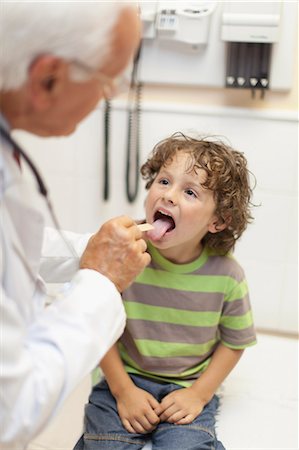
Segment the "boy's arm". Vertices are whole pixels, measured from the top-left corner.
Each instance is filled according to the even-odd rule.
[[[220,342],[212,357],[208,367],[199,378],[195,381],[193,385],[187,388],[174,391],[165,397],[158,408],[154,409],[160,417],[160,420],[178,424],[186,424],[192,422],[201,412],[204,407],[212,398],[217,389],[232,370],[238,362],[244,350],[236,350],[226,347]]]
[[[116,399],[127,388],[131,387],[134,384],[125,369],[122,361],[116,344],[111,347],[102,360],[100,366],[104,374],[112,394]]]
[[[157,400],[149,393],[137,387],[133,382],[125,369],[116,344],[107,352],[100,365],[110,389],[110,390],[116,401],[119,415],[123,425],[128,432],[133,433],[147,433],[153,430],[160,421],[159,416],[153,411],[159,404]]]
[[[192,386],[192,388],[205,404],[209,402],[219,387],[239,361],[244,351],[243,349],[239,350],[232,349],[225,346],[221,343],[220,343],[215,351],[207,368],[200,377],[196,380]]]

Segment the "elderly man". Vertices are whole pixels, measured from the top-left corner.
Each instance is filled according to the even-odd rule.
[[[31,161],[11,137],[10,131],[19,128],[41,136],[69,135],[76,126],[97,104],[102,97],[114,95],[118,79],[134,54],[139,42],[139,22],[135,8],[127,3],[105,2],[14,2],[2,1],[0,12],[0,40],[1,44],[0,81],[1,128],[0,169],[1,248],[0,263],[1,286],[0,385],[0,449],[22,450],[35,435],[39,433],[78,382],[95,366],[123,331],[125,317],[120,294],[150,261],[141,232],[132,219],[123,215],[106,223],[90,238],[69,233],[62,236],[59,230],[45,230],[42,214],[28,203],[20,165],[29,164],[37,180],[40,191],[47,198],[42,180]],[[66,281],[58,299],[52,301],[46,292],[45,281]]]

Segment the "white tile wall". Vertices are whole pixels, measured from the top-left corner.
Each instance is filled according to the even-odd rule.
[[[259,261],[257,258],[253,259],[242,258],[240,257],[237,259],[241,262],[246,274],[250,291],[250,297],[252,305],[255,325],[260,328],[264,328],[272,330],[291,331],[297,329],[290,326],[295,324],[289,321],[283,328],[280,319],[281,310],[279,306],[283,305],[283,309],[290,309],[292,304],[293,310],[292,312],[294,316],[296,312],[295,306],[295,302],[285,302],[283,292],[283,272],[284,264],[267,261]]]
[[[187,105],[143,104],[141,144],[141,162],[145,159],[157,141],[176,131],[218,135],[226,137],[234,147],[244,152],[248,159],[250,169],[258,179],[253,201],[261,206],[254,209],[255,222],[248,229],[237,246],[236,255],[245,269],[250,286],[252,303],[257,326],[287,332],[296,332],[298,312],[297,299],[297,182],[298,120],[295,113],[280,111],[256,111],[234,108],[212,108]],[[126,130],[127,118],[123,103],[115,102],[111,120],[111,194],[109,202],[103,202],[103,119],[101,110],[96,110],[79,126],[77,132],[69,138],[51,139],[42,139],[17,131],[16,136],[33,157],[44,174],[62,227],[80,232],[96,230],[103,221],[115,216],[126,213],[135,218],[141,218],[143,214],[143,202],[145,194],[142,181],[137,201],[133,205],[127,202],[125,192],[125,154],[127,134]]]

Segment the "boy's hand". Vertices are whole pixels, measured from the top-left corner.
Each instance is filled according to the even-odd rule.
[[[155,429],[160,420],[154,409],[158,407],[159,405],[158,401],[149,393],[135,386],[132,386],[128,388],[120,395],[116,398],[118,411],[122,424],[129,433],[140,433],[145,434],[150,432]]]
[[[199,397],[198,393],[194,392],[193,388],[191,387],[176,390],[165,396],[159,406],[155,408],[155,412],[159,415],[161,422],[165,422],[174,423],[179,425],[183,425],[191,423],[202,411],[206,403],[204,400]]]

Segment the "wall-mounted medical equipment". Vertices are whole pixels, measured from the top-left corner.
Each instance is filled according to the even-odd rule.
[[[174,84],[200,86],[259,89],[286,90],[291,89],[294,63],[297,27],[297,3],[285,0],[258,2],[254,1],[241,0],[237,1],[214,1],[184,2],[160,1],[140,2],[141,14],[143,26],[143,49],[141,61],[140,78],[144,83]]]
[[[226,87],[247,88],[255,89],[258,88],[263,89],[269,89],[272,47],[272,43],[279,43],[279,37],[281,18],[281,2],[258,3],[257,8],[253,11],[250,3],[238,2],[228,2],[223,6],[221,30],[221,39],[227,43]]]
[[[138,194],[140,174],[139,176],[140,162],[139,158],[140,150],[140,120],[141,106],[142,84],[139,80],[139,64],[142,47],[141,43],[134,59],[131,70],[126,111],[127,111],[127,125],[126,158],[125,188],[127,199],[130,203],[134,202]],[[109,200],[110,192],[110,148],[111,120],[112,100],[106,99],[104,107],[104,131],[103,135],[104,155],[103,167],[104,171],[103,176],[103,197],[105,201]]]
[[[166,42],[171,46],[174,42],[177,49],[179,44],[182,50],[198,50],[201,45],[207,44],[208,40],[210,22],[211,16],[215,8],[216,4],[212,2],[200,3],[196,2],[192,3],[186,3],[179,5],[172,2],[150,2],[143,6],[142,18],[144,25],[144,37]]]

